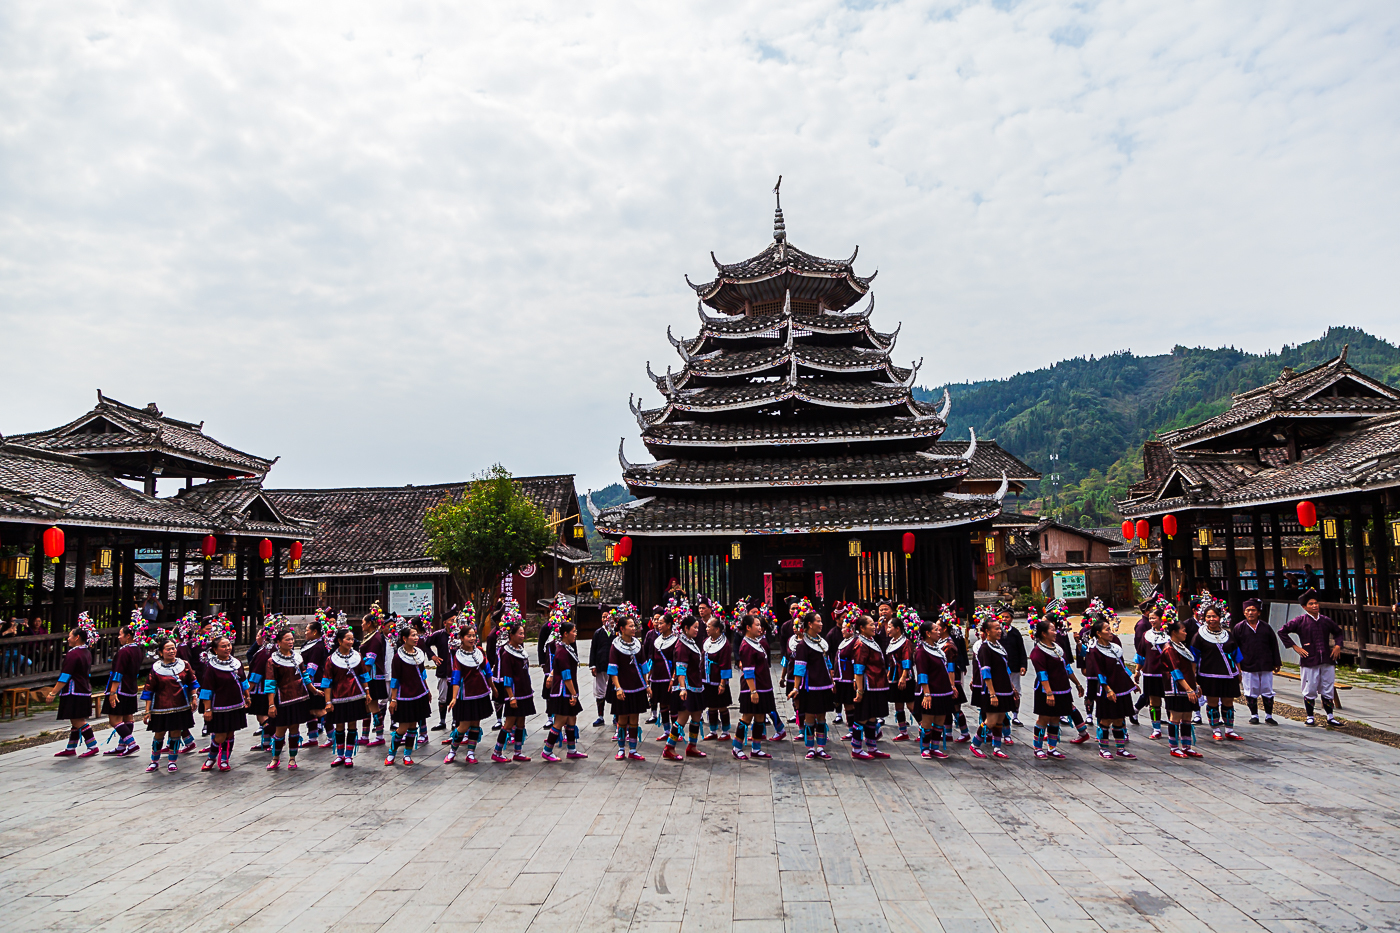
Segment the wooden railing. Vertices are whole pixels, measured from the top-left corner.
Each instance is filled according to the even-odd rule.
[[[0,640],[0,689],[8,687],[28,687],[56,683],[68,646],[66,633],[30,635]],[[98,629],[97,643],[90,646],[93,657],[92,675],[95,683],[110,670],[110,663],[118,648],[117,637],[118,627]]]
[[[1339,624],[1344,634],[1343,650],[1349,654],[1369,656],[1382,659],[1400,661],[1400,617],[1388,607],[1369,605],[1358,606],[1350,603],[1321,603],[1321,610]]]

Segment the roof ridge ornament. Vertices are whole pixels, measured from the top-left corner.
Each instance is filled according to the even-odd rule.
[[[785,224],[783,212],[781,206],[780,189],[782,177],[780,174],[773,190],[775,197],[774,236],[774,241],[780,244],[784,243],[786,239]]]
[[[960,460],[969,464],[975,456],[977,449],[977,443],[974,429],[969,428],[970,444],[962,454],[933,454],[926,451],[915,451],[919,457],[930,460]]]
[[[704,309],[702,300],[697,300],[697,311],[703,326],[722,323],[728,323],[745,319],[745,314],[720,314],[712,317],[708,315]]]
[[[948,388],[945,386],[942,405],[939,411],[939,417],[946,422],[949,413],[951,409],[952,401]]]
[[[668,365],[664,379],[666,386],[668,395],[674,398],[677,394],[677,390],[674,384],[671,366]]]
[[[663,378],[656,375],[652,370],[650,366],[650,361],[648,360],[646,364],[646,372],[648,376],[659,389],[664,382]]]
[[[594,503],[591,496],[591,489],[585,494],[585,503],[591,517],[595,524],[601,512]]]
[[[691,362],[692,357],[684,345],[684,342],[674,337],[671,331],[671,328],[668,324],[667,333],[668,339],[677,350],[679,354],[686,363]]]
[[[1005,472],[1003,471],[1001,484],[996,492],[989,495],[985,494],[946,492],[942,493],[942,498],[959,501],[973,501],[990,499],[999,503],[1003,500],[1009,488],[1009,481]]]
[[[873,312],[874,306],[874,294],[873,291],[869,294],[869,300],[865,309],[853,311],[849,310],[829,313],[853,322],[864,320],[869,318]]]
[[[644,416],[640,405],[635,401],[635,397],[633,393],[629,393],[629,408],[634,415],[641,430],[646,431],[651,425]]]

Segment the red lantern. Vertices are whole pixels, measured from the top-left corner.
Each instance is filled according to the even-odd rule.
[[[56,526],[45,530],[42,537],[42,542],[45,555],[56,563],[65,550],[65,543],[64,532]]]
[[[624,559],[630,557],[632,550],[632,539],[628,536],[623,536],[619,541],[617,545],[616,552],[617,556]]]
[[[1135,533],[1135,528],[1132,520],[1124,519],[1121,529],[1124,540],[1131,542]]]
[[[206,535],[202,541],[201,546],[201,552],[203,557],[207,560],[211,559],[215,556],[217,549],[217,538],[213,535]]]
[[[1145,544],[1150,535],[1150,525],[1148,521],[1144,519],[1136,522],[1136,531],[1138,539]]]
[[[259,556],[265,563],[271,560],[273,553],[273,543],[268,539],[264,538],[259,543]]]
[[[1162,527],[1164,532],[1169,540],[1173,539],[1177,531],[1177,520],[1174,515],[1168,514],[1162,518]]]
[[[294,561],[300,561],[303,553],[303,543],[299,541],[294,541],[290,544],[289,551],[290,558]]]
[[[1298,503],[1296,509],[1298,518],[1301,525],[1306,529],[1310,529],[1317,525],[1317,512],[1315,504],[1306,500]]]
[[[915,535],[911,532],[905,532],[902,537],[902,545],[903,553],[908,557],[914,552],[915,546]]]

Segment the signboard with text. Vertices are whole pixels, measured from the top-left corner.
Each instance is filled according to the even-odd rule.
[[[388,612],[403,616],[418,615],[425,600],[431,607],[433,599],[433,584],[427,580],[418,582],[396,583],[389,584],[389,597]]]
[[[1060,599],[1087,599],[1087,581],[1086,572],[1082,571],[1053,571],[1053,586],[1055,598]]]

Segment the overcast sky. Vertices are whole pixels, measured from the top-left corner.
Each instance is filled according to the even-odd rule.
[[[263,456],[280,455],[270,486],[430,483],[461,479],[499,460],[517,474],[577,472],[580,490],[617,481],[616,444],[626,434],[630,460],[648,460],[626,403],[629,391],[659,401],[643,369],[679,363],[664,333],[693,334],[699,321],[684,277],[712,279],[711,250],[724,262],[752,256],[772,239],[772,184],[780,172],[789,240],[815,254],[845,258],[858,243],[861,274],[877,270],[877,324],[903,323],[896,359],[925,359],[922,384],[1001,377],[1081,354],[1164,352],[1176,343],[1262,350],[1319,336],[1328,325],[1349,324],[1400,339],[1400,64],[1400,3],[1120,3],[286,4],[118,3],[7,3],[0,7],[0,320],[4,434],[53,427],[92,407],[96,391],[206,425],[213,437]]]

